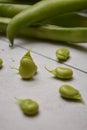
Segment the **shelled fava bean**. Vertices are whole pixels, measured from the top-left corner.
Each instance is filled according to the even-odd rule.
[[[53,70],[50,70],[45,67],[47,71],[48,71],[54,75],[56,77],[60,79],[71,79],[73,75],[73,72],[71,68],[62,67],[58,67]]]
[[[30,54],[30,51],[29,51],[21,58],[20,62],[19,71],[20,76],[24,79],[28,79],[32,78],[35,74],[37,70],[37,67],[32,58]]]
[[[65,84],[61,86],[60,85],[59,91],[60,95],[64,98],[68,99],[72,99],[82,101],[82,97],[79,91],[80,90],[78,90],[71,86],[69,85]]]
[[[70,54],[70,51],[66,48],[58,48],[60,49],[56,50],[56,56],[59,61],[65,61],[69,58]]]
[[[33,116],[37,114],[39,109],[39,106],[37,102],[31,99],[17,99],[19,105],[24,114],[28,115],[29,116]]]

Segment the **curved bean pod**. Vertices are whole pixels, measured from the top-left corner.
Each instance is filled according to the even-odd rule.
[[[64,15],[56,16],[46,20],[39,23],[36,23],[40,25],[46,24],[50,24],[59,26],[68,27],[80,27],[80,26],[82,27],[87,26],[87,17],[82,16],[78,13],[73,12],[75,13],[62,14]],[[8,3],[4,4],[0,3],[0,17],[6,17],[11,18],[13,17],[25,9],[32,7],[31,5],[14,4],[6,4]]]
[[[20,31],[18,35],[22,36],[23,37],[29,37],[27,38],[31,37],[34,38],[47,40],[60,41],[68,42],[73,43],[80,43],[87,42],[87,27],[83,27],[67,28],[61,27],[50,25],[48,26],[44,25],[46,26],[36,27],[31,27],[25,28]],[[6,30],[7,26],[9,23],[11,19],[9,18],[0,18],[0,32],[2,33],[6,33]]]
[[[81,15],[78,13],[73,12],[73,13],[64,14],[59,16],[55,16],[51,18],[46,20],[39,23],[37,23],[41,25],[46,24],[50,24],[59,26],[68,27],[80,27],[80,26],[82,27],[87,26],[87,17],[85,17]],[[6,17],[11,18],[15,16],[17,14],[24,10],[24,9],[32,7],[32,5],[15,4],[9,4],[5,3],[7,4],[0,3],[0,17]]]
[[[19,30],[29,25],[32,25],[33,24],[44,20],[57,15],[61,15],[65,13],[76,11],[77,11],[87,8],[87,1],[83,0],[54,0],[56,1],[52,0],[43,0],[45,1],[38,2],[31,7],[33,8],[25,10],[20,13],[13,18],[9,24],[7,28],[7,37],[9,38],[11,45],[12,46],[13,46],[14,40],[14,36],[17,34],[18,30]]]
[[[41,22],[42,23],[37,23],[40,24],[49,24],[61,26],[66,27],[74,27],[78,26],[77,27],[81,26],[82,27],[87,26],[87,17],[82,16],[78,13],[73,12],[75,13],[70,13],[58,16],[56,16]],[[14,4],[9,4],[5,3],[7,4],[0,3],[0,17],[6,17],[11,18],[15,16],[17,14],[24,10],[24,9],[32,7],[31,5]]]

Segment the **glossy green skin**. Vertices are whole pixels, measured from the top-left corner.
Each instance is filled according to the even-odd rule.
[[[0,58],[0,68],[2,68],[3,62],[2,58]]]
[[[60,93],[62,97],[69,99],[82,100],[81,94],[80,94],[78,90],[73,87],[69,85],[66,84],[61,86],[60,85],[59,92]]]
[[[56,67],[55,73],[56,71],[56,75],[55,76],[61,79],[71,79],[73,74],[73,73],[72,69],[63,67],[58,67],[57,69]]]
[[[39,106],[37,102],[30,99],[17,99],[20,107],[24,114],[28,115],[29,116],[33,116],[37,114],[39,109]]]
[[[33,8],[27,9],[25,10],[20,13],[13,18],[9,24],[7,28],[7,36],[9,39],[12,46],[14,42],[14,37],[17,33],[19,29],[20,30],[25,27],[29,25],[29,26],[42,21],[55,16],[57,15],[61,15],[65,13],[78,11],[83,9],[87,8],[87,1],[85,0],[69,0],[71,1],[67,0],[45,0],[38,2],[31,7]]]
[[[58,60],[62,61],[66,61],[69,57],[70,53],[68,49],[66,48],[61,48],[56,51],[56,56]]]

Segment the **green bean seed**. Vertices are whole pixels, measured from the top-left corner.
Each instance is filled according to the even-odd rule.
[[[67,99],[73,99],[82,101],[82,99],[81,95],[79,91],[73,87],[69,85],[66,84],[61,86],[60,85],[59,92],[61,95],[63,97]]]
[[[2,68],[3,62],[2,58],[0,58],[0,68]]]
[[[37,102],[30,99],[17,99],[19,105],[24,114],[25,114],[29,116],[33,116],[37,114],[39,109],[39,106]]]
[[[19,71],[19,73],[23,79],[28,79],[32,78],[35,74],[37,70],[37,67],[32,58],[30,54],[30,51],[29,51],[21,58],[20,62]]]
[[[71,79],[73,75],[73,72],[71,68],[59,67],[57,67],[57,68],[53,70],[48,70],[47,68],[45,69],[54,75],[54,76],[60,79]]]
[[[56,56],[59,61],[64,61],[68,59],[70,54],[69,50],[66,48],[61,48],[56,51]]]

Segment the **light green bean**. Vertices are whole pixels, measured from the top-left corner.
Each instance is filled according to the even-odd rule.
[[[64,98],[68,99],[72,99],[82,101],[82,97],[79,91],[73,87],[69,85],[65,84],[61,86],[60,85],[59,91],[60,95]]]
[[[47,71],[51,73],[57,78],[65,80],[66,79],[71,79],[73,75],[73,72],[71,68],[61,67],[57,67],[56,69],[52,70],[50,70],[45,67]]]
[[[39,106],[37,102],[31,99],[19,99],[17,98],[18,103],[21,109],[25,115],[29,116],[33,116],[37,114],[39,110]]]
[[[69,58],[70,54],[70,51],[66,48],[60,48],[56,50],[56,56],[59,61],[65,61]]]
[[[30,51],[29,51],[21,58],[20,63],[19,70],[18,68],[20,76],[24,79],[29,79],[33,77],[37,71],[37,67],[32,58],[30,54]]]

